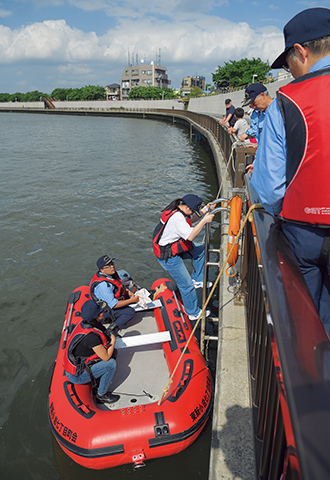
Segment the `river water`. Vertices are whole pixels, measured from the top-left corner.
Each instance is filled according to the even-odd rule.
[[[150,461],[146,467],[134,471],[131,464],[104,471],[93,471],[77,465],[63,453],[52,437],[47,418],[47,396],[53,363],[56,356],[68,296],[74,288],[89,281],[96,269],[95,260],[104,253],[116,257],[116,267],[126,269],[138,283],[147,288],[164,273],[152,253],[151,234],[163,207],[176,198],[192,192],[199,195],[205,204],[217,196],[216,172],[210,155],[203,145],[190,141],[187,130],[168,123],[138,119],[0,113],[0,147],[1,179],[0,183],[1,257],[0,413],[0,470],[2,479],[93,480],[109,478],[116,480],[129,478],[142,479],[181,479],[186,476],[193,480],[208,477],[208,470],[211,421],[192,447],[177,455]],[[214,237],[217,225],[215,221],[212,227]]]

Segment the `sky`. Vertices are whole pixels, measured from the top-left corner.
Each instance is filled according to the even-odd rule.
[[[186,76],[203,75],[207,83],[212,84],[212,74],[227,61],[255,57],[271,63],[284,48],[283,27],[298,11],[317,6],[330,7],[330,0],[326,0],[321,4],[307,0],[251,0],[68,0],[0,0],[0,93],[28,92],[36,90],[49,94],[56,88],[80,88],[86,85],[107,85],[120,82],[121,76],[130,59],[132,65],[142,61],[147,64],[160,58],[162,66],[166,67],[172,88],[180,88],[182,78]]]

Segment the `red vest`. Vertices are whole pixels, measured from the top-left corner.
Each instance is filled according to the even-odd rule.
[[[153,250],[155,255],[159,258],[164,260],[173,256],[187,251],[193,249],[193,244],[191,241],[182,239],[182,238],[171,244],[164,246],[160,246],[159,242],[161,238],[168,220],[172,217],[172,215],[181,210],[165,210],[162,215],[160,221],[156,227],[153,233]],[[193,226],[192,225],[191,219],[183,214],[189,226]]]
[[[330,190],[329,186],[330,170],[330,144],[329,140],[330,132],[326,119],[327,114],[330,110],[330,69],[324,69],[303,76],[278,90],[278,103],[283,115],[287,141],[286,191],[283,201],[282,209],[280,216],[287,220],[307,224],[326,226],[330,225]]]
[[[96,272],[92,278],[90,285],[90,293],[92,298],[97,302],[98,300],[94,293],[94,289],[99,283],[104,281],[110,283],[114,288],[114,297],[119,300],[128,298],[126,290],[122,283],[122,282],[117,272],[110,277],[98,272]]]
[[[90,326],[86,323],[82,325],[82,322],[79,322],[74,329],[70,335],[66,343],[66,349],[63,358],[63,364],[64,370],[73,375],[79,376],[85,369],[88,362],[95,362],[95,360],[100,360],[99,356],[95,353],[89,357],[76,357],[73,353],[73,351],[77,345],[81,342],[85,335],[91,332],[97,333],[100,337],[101,342],[106,348],[109,342],[109,341],[104,333],[100,330],[95,327]]]

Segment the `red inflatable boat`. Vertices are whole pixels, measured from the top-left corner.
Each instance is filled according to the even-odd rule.
[[[156,289],[155,308],[136,313],[126,329],[121,331],[122,339],[117,340],[117,370],[110,386],[112,392],[121,396],[117,402],[109,405],[95,403],[91,383],[84,385],[73,385],[65,376],[62,364],[68,324],[75,325],[81,320],[80,314],[82,305],[90,298],[88,286],[79,287],[70,296],[64,322],[59,349],[50,386],[48,406],[49,419],[52,431],[61,448],[78,464],[93,469],[103,469],[129,463],[139,466],[149,459],[175,454],[188,447],[201,432],[210,414],[212,393],[210,373],[201,354],[194,335],[177,367],[177,363],[192,331],[189,320],[183,310],[181,302],[172,290],[173,284],[169,279],[160,279],[153,284],[152,289]],[[174,369],[174,375],[166,395],[161,399],[164,390]],[[136,340],[141,340],[138,346]]]

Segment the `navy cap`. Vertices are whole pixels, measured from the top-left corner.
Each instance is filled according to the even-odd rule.
[[[266,87],[261,83],[253,83],[246,88],[244,102],[243,100],[242,105],[243,107],[248,105],[261,93],[267,91]]]
[[[88,322],[89,322],[97,318],[98,315],[107,308],[107,303],[103,301],[100,301],[96,303],[94,300],[87,300],[82,307],[81,314],[83,321]]]
[[[202,203],[202,200],[197,195],[191,194],[187,194],[182,198],[182,202],[186,205],[195,213],[199,216],[200,216],[199,212],[199,208]]]
[[[231,103],[231,99],[226,99],[225,102],[226,105],[230,103]]]
[[[330,9],[326,8],[319,7],[307,9],[299,13],[288,22],[283,29],[285,41],[285,49],[276,59],[270,67],[274,69],[281,68],[284,64],[289,49],[293,47],[295,43],[302,44],[306,42],[318,39],[323,37],[330,36]]]
[[[115,258],[111,258],[107,255],[103,255],[97,260],[96,264],[99,270],[105,266],[108,265],[115,260]]]

